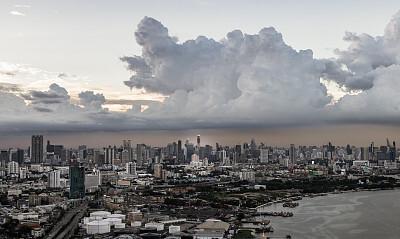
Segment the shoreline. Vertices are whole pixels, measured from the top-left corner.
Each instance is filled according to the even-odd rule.
[[[350,190],[340,190],[331,192],[323,193],[310,194],[306,194],[300,193],[302,194],[294,197],[302,197],[299,199],[295,199],[297,200],[301,200],[304,198],[309,198],[325,196],[337,194],[350,193],[368,191],[378,191],[395,190],[399,190],[400,188],[400,187],[396,187],[392,188],[378,188],[368,189],[360,188],[357,190],[354,189]],[[247,210],[253,210],[257,211],[260,208],[273,205],[274,204],[282,203],[289,199],[293,201],[291,197],[287,197],[281,199],[269,202],[258,206],[254,208],[250,208]]]

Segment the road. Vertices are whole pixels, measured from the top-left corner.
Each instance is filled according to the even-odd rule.
[[[72,227],[73,228],[78,223],[86,210],[89,204],[85,203],[82,205],[67,211],[62,219],[56,223],[50,232],[44,238],[44,239],[63,238],[66,234],[70,232]],[[61,232],[59,236],[55,237],[61,229],[68,224],[69,224],[67,228],[66,228]],[[63,237],[59,237],[62,236],[63,234]]]

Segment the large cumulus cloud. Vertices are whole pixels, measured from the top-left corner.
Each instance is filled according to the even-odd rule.
[[[344,39],[350,44],[346,50],[335,50],[337,57],[333,59],[315,59],[311,50],[295,50],[284,42],[282,34],[271,27],[262,29],[256,34],[250,35],[237,30],[228,33],[225,38],[217,41],[203,36],[180,43],[177,38],[170,36],[168,30],[161,22],[146,16],[139,24],[134,36],[142,51],[141,56],[125,56],[121,59],[132,73],[131,78],[123,83],[129,87],[164,95],[164,101],[129,101],[133,108],[123,113],[112,112],[102,107],[110,101],[103,94],[90,91],[82,91],[75,100],[60,83],[50,85],[49,90],[33,89],[24,92],[19,85],[0,85],[0,106],[4,109],[0,115],[0,132],[11,131],[46,130],[69,131],[123,131],[141,129],[168,129],[277,126],[293,125],[354,123],[399,124],[400,116],[399,78],[400,74],[400,12],[392,18],[386,27],[383,36],[346,32]],[[349,93],[334,104],[325,85],[320,83],[327,81],[336,83]],[[63,74],[55,78],[61,80],[68,77]],[[8,73],[2,77],[18,77]]]
[[[371,89],[374,85],[377,75],[374,71],[379,68],[385,68],[394,65],[398,65],[400,61],[400,11],[392,17],[392,18],[385,28],[384,35],[375,37],[365,33],[358,34],[349,32],[346,33],[343,39],[349,43],[347,50],[342,50],[336,49],[335,52],[338,57],[337,59],[325,60],[327,67],[324,76],[325,79],[334,81],[344,86],[349,90],[366,90]]]
[[[142,56],[125,57],[121,59],[128,63],[128,69],[134,73],[130,80],[124,83],[130,87],[143,88],[150,92],[162,93],[168,96],[164,102],[151,104],[149,108],[143,112],[143,116],[150,115],[178,117],[193,117],[194,120],[224,119],[228,121],[233,120],[237,121],[249,119],[258,121],[263,120],[278,121],[285,116],[292,117],[299,114],[306,114],[321,109],[331,101],[331,97],[327,95],[327,90],[320,82],[320,76],[325,70],[325,64],[314,59],[312,50],[296,51],[284,42],[281,34],[271,27],[262,29],[257,35],[244,34],[238,30],[228,33],[227,37],[218,42],[203,36],[179,44],[175,38],[168,36],[168,29],[158,21],[152,18],[146,17],[139,24],[135,36],[137,43],[143,47]]]

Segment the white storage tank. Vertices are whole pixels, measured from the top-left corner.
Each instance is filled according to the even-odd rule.
[[[115,223],[115,228],[125,228],[125,223]]]
[[[169,233],[172,234],[179,232],[180,232],[180,226],[175,226],[171,225],[170,227],[169,225]]]
[[[86,227],[87,231],[87,234],[100,234],[109,233],[110,231],[110,226],[109,222],[105,221],[92,221],[94,222],[89,222]]]
[[[90,222],[90,218],[88,217],[84,217],[83,220],[83,224],[85,225],[89,223]]]
[[[141,227],[142,224],[141,221],[132,221],[131,223],[131,227]]]
[[[118,223],[122,223],[122,219],[118,218],[109,218],[102,220],[105,221],[109,223],[111,227],[112,226],[113,226]]]
[[[157,228],[157,231],[161,231],[164,230],[164,224],[162,223],[158,223],[152,222],[154,223],[147,223],[145,224],[145,228],[154,227],[152,228]]]
[[[107,218],[120,218],[121,220],[125,220],[126,216],[122,214],[110,214],[112,215],[107,215]]]
[[[106,211],[98,211],[90,213],[90,217],[100,217],[105,218],[109,215],[111,215],[111,213]]]

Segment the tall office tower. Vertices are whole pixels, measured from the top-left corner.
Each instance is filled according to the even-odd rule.
[[[19,173],[19,166],[18,162],[14,161],[10,161],[12,162],[8,162],[7,167],[7,171],[8,175],[17,175],[18,177]]]
[[[115,148],[114,148],[110,146],[108,148],[104,148],[105,162],[103,163],[107,164],[111,164],[109,165],[113,164],[113,160],[114,162],[116,151],[115,153]]]
[[[136,152],[136,156],[137,166],[143,166],[143,161],[142,148],[142,144],[137,144]]]
[[[268,148],[264,148],[260,149],[260,163],[266,163],[268,162],[268,158],[269,150]]]
[[[252,152],[256,150],[257,146],[255,142],[254,137],[251,141],[250,145],[250,149]]]
[[[183,161],[183,154],[182,145],[182,141],[180,140],[179,139],[177,145],[177,149],[178,155],[177,153],[178,163],[182,163]]]
[[[162,172],[163,166],[160,164],[155,164],[154,167],[154,177],[157,178],[161,179],[162,177]]]
[[[78,163],[75,156],[70,161],[70,175],[69,173],[70,179],[70,199],[74,199],[83,198],[85,197],[85,168],[78,165]]]
[[[123,149],[131,149],[131,140],[123,140]]]
[[[169,157],[173,156],[174,150],[174,145],[172,143],[168,143],[167,147],[166,148],[166,153],[167,157]]]
[[[361,147],[360,150],[360,155],[359,160],[364,160],[364,161],[368,160],[368,149],[365,147]]]
[[[17,150],[15,149],[10,148],[8,151],[8,153],[9,157],[8,162],[14,161],[17,162]]]
[[[352,155],[352,150],[349,144],[348,143],[346,149],[347,155]]]
[[[194,147],[192,143],[189,143],[185,145],[187,151],[187,155],[185,156],[187,156],[186,161],[187,159],[187,163],[190,163],[191,157],[194,153]]]
[[[292,144],[290,146],[289,156],[291,165],[292,164],[295,164],[296,163],[295,154],[295,146],[296,145]]]
[[[130,162],[126,164],[126,172],[131,175],[136,175],[136,163],[134,162]]]
[[[128,162],[132,162],[133,161],[132,158],[132,153],[131,140],[123,140],[123,150],[127,150],[127,151],[129,154]]]
[[[34,135],[32,136],[31,149],[31,163],[41,163],[43,159],[43,136],[41,135]]]
[[[59,170],[55,170],[48,173],[48,187],[51,188],[59,188],[61,187],[60,180],[60,172]]]
[[[130,157],[131,156],[130,152],[126,149],[124,149],[121,154],[121,163],[123,164],[127,164],[125,163],[131,162]]]
[[[200,134],[198,134],[197,137],[197,146],[199,149],[200,145]]]
[[[50,144],[50,140],[47,140],[46,151],[47,153],[54,152],[54,145],[52,145]]]

